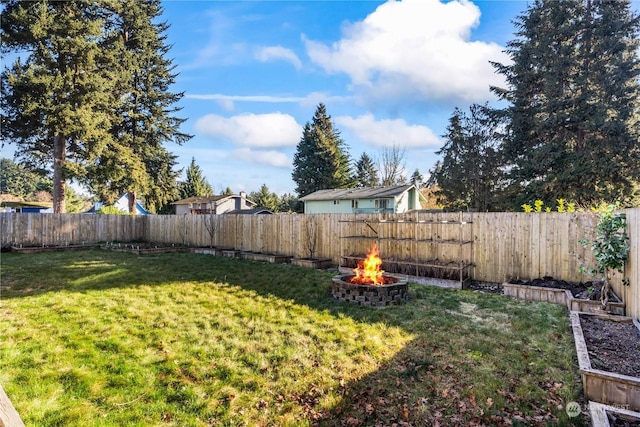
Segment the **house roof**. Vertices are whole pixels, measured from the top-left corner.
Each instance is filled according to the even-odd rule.
[[[4,207],[19,208],[32,208],[47,209],[53,206],[53,202],[40,202],[8,201],[1,201],[0,205]]]
[[[215,196],[195,196],[186,198],[172,203],[174,205],[186,205],[194,203],[208,203],[224,199],[232,196],[228,195],[219,195]]]
[[[225,199],[230,198],[239,198],[244,196],[238,195],[215,195],[213,196],[196,196],[190,197],[171,203],[173,205],[189,205],[194,203],[199,204],[203,204],[215,202]],[[245,198],[245,199],[248,204],[255,205],[255,203],[249,199]]]
[[[229,211],[224,214],[273,214],[273,212],[265,208],[257,208],[253,209],[238,209]]]
[[[413,184],[402,184],[404,185],[399,185],[383,187],[367,187],[359,188],[337,189],[320,190],[300,198],[301,201],[313,201],[336,200],[370,199],[391,198],[401,195],[411,188],[416,186]]]

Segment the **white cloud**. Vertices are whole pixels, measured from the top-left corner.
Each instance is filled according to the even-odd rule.
[[[292,162],[285,154],[274,150],[253,150],[249,148],[242,148],[233,151],[233,156],[237,159],[252,163],[271,166],[281,168],[293,168]]]
[[[262,95],[235,95],[213,94],[191,94],[187,93],[184,97],[189,99],[204,100],[209,100],[218,102],[224,106],[231,105],[235,102],[251,102],[274,103],[299,103],[306,106],[312,105],[316,105],[321,102],[325,103],[330,102],[344,102],[350,100],[351,97],[332,95],[322,92],[312,92],[304,96],[284,96]]]
[[[267,46],[259,49],[255,54],[255,58],[262,62],[266,62],[274,60],[282,60],[290,63],[297,69],[302,69],[302,63],[294,52],[290,49],[285,48],[280,46]]]
[[[306,106],[316,106],[320,103],[326,103],[324,104],[333,103],[338,103],[343,102],[350,101],[352,97],[332,95],[322,92],[311,92],[304,97],[300,102],[301,105]]]
[[[294,146],[298,143],[303,130],[293,117],[287,114],[277,112],[266,114],[256,114],[248,113],[227,118],[214,114],[207,115],[197,120],[194,126],[197,132],[212,138],[224,138],[238,145],[252,147],[262,147],[260,148]]]
[[[431,129],[422,125],[410,125],[403,119],[390,119],[376,120],[372,114],[367,114],[354,118],[347,116],[343,116],[335,118],[335,122],[352,133],[359,139],[366,144],[381,147],[390,147],[394,145],[405,148],[426,147],[437,147],[441,146],[441,142]]]
[[[385,2],[362,21],[344,25],[342,39],[329,46],[303,37],[310,59],[330,73],[345,73],[351,78],[352,88],[363,97],[379,101],[398,97],[414,101],[445,100],[451,99],[477,102],[486,100],[489,96],[489,85],[501,85],[504,79],[495,73],[489,61],[508,63],[508,58],[497,44],[470,40],[471,30],[479,24],[480,9],[468,0],[455,0],[445,3],[438,0],[405,0]]]

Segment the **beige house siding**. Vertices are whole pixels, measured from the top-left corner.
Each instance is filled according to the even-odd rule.
[[[197,214],[223,214],[232,211],[254,209],[255,203],[246,198],[246,194],[242,193],[240,195],[201,197],[192,197],[172,203],[176,208],[176,215]]]

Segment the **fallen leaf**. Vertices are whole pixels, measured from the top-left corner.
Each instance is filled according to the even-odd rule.
[[[407,405],[405,404],[402,405],[401,414],[403,420],[408,421],[409,417],[409,410]]]

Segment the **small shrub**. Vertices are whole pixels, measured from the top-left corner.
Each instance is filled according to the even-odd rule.
[[[121,210],[118,208],[114,206],[103,206],[98,211],[97,209],[96,214],[103,214],[122,215],[127,215],[130,213]]]
[[[581,267],[581,271],[585,271],[594,276],[602,275],[603,287],[601,294],[601,299],[603,306],[606,306],[610,287],[609,276],[612,271],[616,271],[622,274],[624,273],[624,265],[629,255],[630,248],[628,235],[626,233],[626,215],[622,212],[615,213],[616,206],[612,205],[601,205],[599,208],[600,221],[599,219],[595,240],[591,241],[587,239],[581,239],[580,242],[584,247],[590,246],[596,260],[596,266],[592,268]],[[627,279],[623,280],[623,285],[630,285]]]

